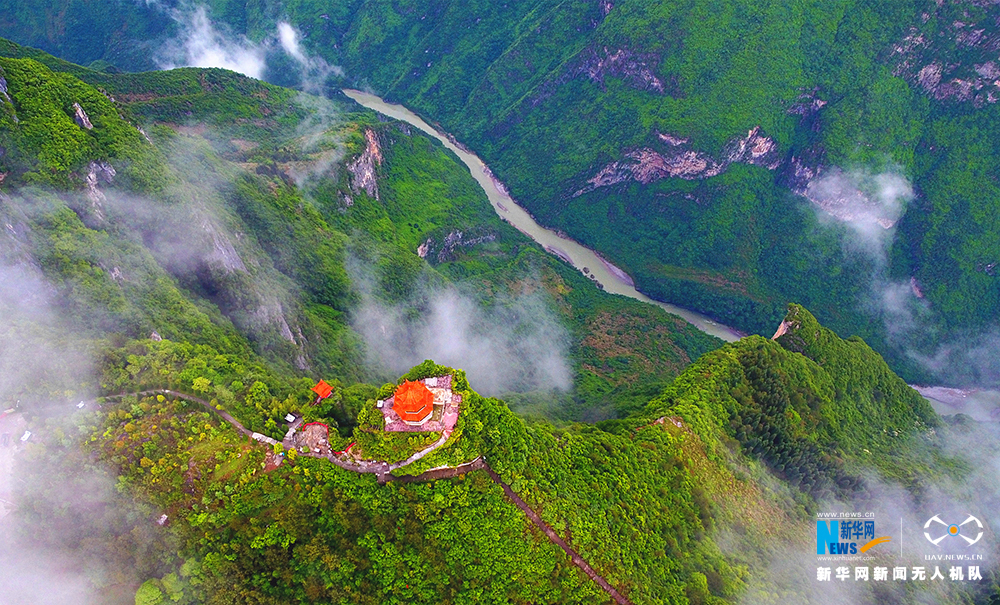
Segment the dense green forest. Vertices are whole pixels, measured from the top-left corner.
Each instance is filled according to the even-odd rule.
[[[841,339],[799,304],[772,308],[776,341],[753,335],[726,346],[657,307],[605,293],[498,218],[466,169],[436,141],[342,99],[325,100],[214,68],[124,74],[81,67],[3,40],[0,44],[0,266],[2,311],[0,406],[35,434],[16,449],[14,511],[0,519],[0,567],[21,584],[36,577],[79,578],[80,593],[100,603],[595,603],[613,601],[503,490],[508,489],[631,603],[820,602],[801,576],[775,582],[775,559],[812,551],[811,515],[832,499],[863,502],[874,483],[888,485],[915,501],[943,485],[968,498],[983,478],[952,444],[979,435],[960,418],[943,422],[861,337]],[[516,360],[514,378],[482,395],[473,374],[427,360],[399,373],[374,354],[379,344],[359,321],[367,309],[389,310],[419,328],[443,290],[462,298],[523,340],[540,328],[516,309],[551,318],[563,340],[571,386],[553,390],[529,355]],[[266,437],[282,439],[289,411],[330,426],[330,446],[338,451],[354,442],[379,460],[398,461],[433,439],[380,433],[379,402],[404,380],[451,374],[464,407],[444,445],[384,479],[246,437],[225,416]],[[987,603],[996,579],[986,568],[987,581],[968,589],[942,588],[943,599]],[[429,472],[481,460],[490,466],[445,479],[421,480]],[[314,406],[310,388],[320,376],[332,383],[333,395]],[[59,575],[43,576],[31,564],[59,552]],[[720,179],[752,178],[760,168],[733,165]],[[921,595],[886,588],[885,602],[913,602]]]
[[[742,330],[764,334],[781,318],[786,301],[799,300],[839,333],[863,335],[909,380],[993,384],[998,370],[986,359],[962,357],[955,341],[990,330],[1000,302],[994,255],[1000,235],[993,210],[999,195],[994,185],[998,69],[991,51],[999,9],[993,3],[850,0],[839,2],[600,2],[571,4],[539,1],[406,3],[357,0],[336,5],[306,0],[250,4],[216,0],[203,3],[219,26],[261,45],[267,79],[295,85],[295,77],[274,39],[276,22],[288,21],[301,33],[304,50],[344,69],[326,83],[370,87],[434,120],[479,154],[541,223],[564,231],[624,267],[648,295],[707,313]],[[116,1],[110,5],[68,0],[0,1],[0,24],[17,40],[101,69],[142,70],[154,66],[164,45],[190,29],[182,6]],[[854,176],[893,174],[907,179],[914,193],[899,221],[881,239],[874,258],[851,247],[851,228],[833,224],[802,195],[811,179],[841,171]],[[749,131],[766,145],[760,157],[739,150]],[[877,194],[850,178],[843,185],[876,201]]]

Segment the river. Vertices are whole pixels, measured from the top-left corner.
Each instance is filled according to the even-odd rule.
[[[636,290],[630,277],[623,271],[602,258],[594,251],[575,241],[539,225],[529,213],[512,199],[504,185],[497,180],[489,169],[479,157],[455,143],[450,137],[438,131],[413,112],[401,105],[388,103],[375,95],[345,88],[344,94],[361,105],[395,119],[406,122],[435,138],[456,155],[469,169],[472,175],[485,192],[492,206],[499,216],[539,244],[546,250],[573,266],[586,276],[600,284],[605,291],[625,296],[661,307],[670,313],[680,316],[700,330],[728,342],[737,341],[743,334],[736,330],[690,310],[654,300]]]
[[[695,312],[649,298],[636,290],[631,279],[626,273],[599,256],[596,252],[575,241],[539,225],[529,213],[512,199],[504,185],[498,181],[479,157],[457,144],[448,136],[438,131],[413,112],[401,105],[388,103],[375,95],[345,88],[344,94],[361,105],[395,119],[406,122],[437,139],[463,162],[484,191],[497,214],[550,252],[598,282],[607,291],[659,306],[671,313],[681,317],[700,330],[728,342],[736,341],[744,335],[736,330]],[[939,414],[965,413],[980,421],[995,421],[1000,415],[1000,392],[983,390],[960,390],[941,387],[914,387],[928,400]]]

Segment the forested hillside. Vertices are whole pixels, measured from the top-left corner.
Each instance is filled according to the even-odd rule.
[[[593,2],[572,4],[536,1],[391,3],[357,0],[335,6],[310,1],[249,4],[219,0],[205,3],[211,19],[260,45],[266,79],[295,84],[274,38],[276,21],[286,21],[296,28],[306,51],[344,69],[326,83],[366,86],[427,116],[477,152],[539,221],[594,247],[631,273],[643,293],[704,312],[746,331],[764,333],[779,320],[787,300],[803,302],[838,333],[864,335],[907,379],[989,384],[999,376],[989,357],[961,352],[990,344],[975,337],[993,326],[1000,294],[995,268],[998,229],[992,210],[1000,196],[993,183],[997,116],[996,4],[972,2],[741,2]],[[161,48],[189,27],[181,4],[113,2],[110,10],[83,1],[0,2],[0,23],[17,38],[77,61],[109,61],[124,70],[144,69],[163,59]],[[857,242],[857,218],[864,236]]]
[[[136,599],[162,593],[191,602],[261,599],[376,599],[402,588],[379,572],[353,587],[321,579],[315,556],[283,562],[281,571],[308,576],[308,582],[258,580],[258,564],[280,553],[257,550],[302,540],[269,522],[271,538],[247,540],[239,561],[212,539],[199,546],[190,530],[206,522],[180,512],[209,504],[213,493],[233,496],[252,483],[270,496],[245,494],[252,508],[280,501],[305,515],[302,528],[349,555],[358,569],[381,569],[368,538],[424,552],[423,528],[397,535],[395,520],[363,497],[343,519],[359,529],[387,521],[386,534],[331,533],[314,509],[298,509],[299,475],[313,462],[317,477],[333,470],[309,460],[286,476],[259,473],[265,451],[244,445],[235,432],[203,409],[152,395],[93,401],[93,396],[170,389],[192,394],[252,430],[281,439],[286,430],[284,416],[292,411],[332,427],[331,442],[345,448],[352,433],[367,428],[364,414],[390,371],[364,321],[367,313],[418,332],[426,322],[487,319],[491,330],[510,330],[509,350],[491,345],[493,390],[515,390],[523,410],[566,418],[623,416],[718,341],[655,307],[606,294],[499,220],[467,171],[436,142],[345,101],[329,102],[216,69],[117,75],[95,72],[4,41],[1,54],[0,195],[3,217],[3,366],[9,368],[0,396],[36,435],[17,459],[15,496],[0,480],[0,496],[16,504],[15,524],[0,527],[5,549],[4,568],[27,578],[40,572],[30,567],[40,553],[62,553],[69,576],[82,578],[75,597],[115,602],[151,578]],[[548,541],[525,534],[525,519],[477,476],[471,491],[457,499],[458,514],[486,533],[453,538],[455,554],[435,560],[421,599],[439,603],[441,586],[474,602],[478,593],[590,601],[598,592]],[[504,462],[507,440],[523,440],[524,428],[503,403],[469,393],[457,443],[423,462],[423,468],[465,461],[495,447],[503,451],[492,467],[506,476],[525,461]],[[344,491],[381,498],[395,490],[335,469]],[[225,538],[231,520],[241,525],[250,508],[230,502],[214,524],[231,549],[243,538]],[[310,407],[309,388],[319,376],[332,382],[335,393],[321,405]],[[143,519],[162,506],[178,530],[150,531]],[[524,340],[541,341],[559,363],[538,366],[540,351],[515,348]],[[408,447],[407,439],[363,442],[373,455]],[[500,558],[464,572],[454,558]],[[438,309],[442,292],[457,302],[458,318]],[[219,474],[201,471],[208,461],[232,461]],[[121,488],[115,496],[103,492],[109,469]],[[87,496],[61,508],[71,484]],[[82,398],[81,410],[69,421],[61,410]],[[41,518],[50,529],[39,536],[31,527]],[[355,566],[337,575],[353,583]],[[553,382],[561,363],[568,382]],[[496,551],[500,534],[510,543]],[[483,402],[477,419],[473,399]]]
[[[831,498],[864,500],[870,481],[901,482],[916,494],[949,477],[960,482],[970,470],[943,455],[940,444],[953,432],[860,340],[841,341],[800,307],[792,307],[779,343],[752,336],[702,356],[656,398],[628,418],[589,425],[521,421],[500,400],[478,396],[457,372],[466,405],[460,435],[416,469],[398,473],[403,479],[424,469],[483,458],[515,492],[631,603],[728,603],[753,595],[756,603],[810,602],[818,597],[806,581],[786,578],[771,585],[770,559],[788,550],[810,551],[809,514]],[[56,459],[75,456],[76,440],[87,440],[84,459],[112,467],[121,490],[138,499],[147,515],[168,514],[171,542],[152,545],[117,525],[83,543],[63,534],[42,534],[45,544],[74,552],[100,553],[116,544],[116,559],[143,572],[142,602],[379,603],[549,602],[554,604],[611,601],[509,501],[485,471],[473,470],[451,479],[386,482],[293,452],[275,469],[272,448],[251,444],[219,417],[188,401],[142,395],[104,403],[100,410],[77,412],[70,427],[51,420],[45,430],[59,430],[65,441],[30,450],[30,463],[63,472]],[[230,374],[199,370],[219,382],[258,380],[244,399],[258,410],[227,404],[246,419],[263,418],[283,385],[272,377],[234,363]],[[150,343],[151,356],[130,358],[130,375],[159,376],[182,390],[198,389],[189,364],[163,365],[163,355],[175,345]],[[35,503],[23,513],[30,520],[59,520],[68,513],[51,509],[44,486],[33,486]],[[375,392],[357,384],[337,391],[344,401],[359,397],[362,418],[394,384]],[[399,380],[455,372],[427,361]],[[311,418],[334,423],[340,411],[304,408]],[[102,362],[104,374],[120,375],[120,359]],[[330,436],[338,449],[350,438]]]
[[[0,582],[15,602],[37,602],[41,585],[49,602],[160,603],[663,603],[690,604],[822,602],[830,597],[808,582],[816,570],[781,567],[814,549],[812,515],[831,502],[871,506],[876,486],[915,506],[940,490],[991,511],[991,464],[969,463],[957,443],[974,442],[993,452],[962,419],[945,422],[860,337],[841,339],[801,305],[784,307],[775,340],[753,335],[726,346],[655,306],[606,294],[498,218],[466,169],[435,140],[345,100],[319,98],[215,68],[122,74],[82,67],[0,40],[0,368],[0,431],[31,434],[0,451]],[[445,378],[462,406],[453,426],[441,431],[388,432],[383,407],[403,382]],[[986,603],[994,577],[985,583],[864,593],[904,604],[928,596]],[[291,427],[323,434],[317,450],[294,442]],[[427,349],[460,358],[445,365],[411,357]],[[767,168],[731,165],[721,180]],[[333,388],[326,399],[309,390],[321,377]]]
[[[351,327],[364,308],[429,313],[441,291],[454,291],[471,306],[495,307],[510,329],[536,330],[533,317],[502,312],[530,297],[542,318],[551,317],[557,340],[548,344],[557,356],[568,352],[577,390],[558,402],[568,415],[595,408],[614,414],[610,392],[626,383],[667,380],[715,341],[656,308],[601,293],[580,275],[562,266],[497,217],[467,171],[434,141],[345,102],[326,102],[218,70],[191,70],[116,76],[85,70],[6,42],[5,54],[23,58],[0,59],[6,89],[0,142],[5,211],[15,262],[29,262],[53,282],[77,326],[95,336],[111,332],[129,340],[150,335],[209,346],[224,354],[256,353],[286,371],[307,372],[348,381],[385,376],[385,369],[363,352],[373,346]],[[522,378],[496,387],[524,391],[551,384],[524,365]],[[628,346],[602,347],[607,331],[637,334]],[[426,262],[416,251],[427,243]],[[495,294],[513,292],[501,302]]]

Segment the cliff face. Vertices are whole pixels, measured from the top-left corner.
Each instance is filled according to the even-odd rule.
[[[596,48],[588,48],[579,56],[579,65],[574,72],[602,85],[606,77],[615,77],[620,78],[636,89],[654,92],[661,94],[665,92],[664,82],[653,73],[660,61],[656,54],[637,52],[628,48],[613,49],[606,46]]]
[[[470,248],[476,245],[495,241],[498,235],[491,230],[474,229],[472,233],[456,230],[451,230],[442,238],[431,237],[424,241],[417,249],[418,256],[426,259],[433,264],[437,264],[455,260],[462,248]]]
[[[718,160],[705,153],[692,150],[688,143],[688,139],[667,133],[657,133],[662,145],[659,151],[648,147],[625,152],[623,159],[607,165],[587,181],[587,185],[575,192],[573,198],[603,186],[604,187],[631,180],[646,184],[665,178],[673,177],[689,180],[709,178],[722,173],[730,164],[739,163],[761,166],[769,170],[775,170],[782,163],[777,145],[773,139],[762,134],[758,126],[749,131],[745,137],[732,139],[724,148]]]
[[[1000,49],[1000,6],[993,2],[951,3],[946,4],[939,2],[934,10],[921,14],[921,22],[910,27],[903,38],[891,48],[890,61],[893,66],[893,74],[905,78],[909,83],[937,101],[969,103],[976,107],[996,103],[1000,98],[1000,61],[997,57]]]
[[[12,100],[8,93],[8,84],[6,80],[2,75],[4,70],[0,67],[0,99],[4,100],[9,109],[5,106],[5,110],[9,111],[13,122],[15,124],[19,123],[19,119],[14,108]],[[0,158],[4,154],[0,151]]]
[[[366,129],[365,134],[366,148],[360,156],[348,165],[348,171],[352,174],[351,183],[352,189],[356,192],[364,191],[371,197],[378,200],[379,194],[376,169],[383,164],[383,158],[377,136],[372,129]]]

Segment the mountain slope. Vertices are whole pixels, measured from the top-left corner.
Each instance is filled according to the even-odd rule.
[[[601,602],[607,598],[508,502],[483,471],[468,471],[453,479],[421,480],[421,470],[448,468],[483,457],[530,507],[608,582],[633,603],[721,603],[738,601],[750,585],[759,586],[776,547],[810,550],[808,512],[834,494],[845,500],[865,497],[868,480],[901,480],[918,493],[944,471],[919,462],[940,448],[933,429],[945,430],[928,406],[862,342],[839,340],[800,307],[791,307],[781,344],[753,336],[702,356],[638,414],[598,425],[523,424],[501,401],[477,396],[461,373],[426,361],[398,381],[452,373],[464,399],[459,427],[443,447],[395,473],[416,483],[382,482],[318,459],[292,454],[274,471],[259,470],[271,454],[240,441],[231,428],[194,405],[140,397],[102,414],[92,443],[141,499],[171,513],[172,530],[184,539],[182,576],[153,583],[204,602],[240,601],[350,602]],[[813,602],[809,587],[767,585],[775,602]],[[374,403],[396,388],[390,383],[362,404],[361,417],[381,416]],[[340,461],[369,457],[377,451],[355,434],[360,450]],[[362,419],[358,430],[378,431],[381,424]],[[331,436],[331,448],[347,447],[349,438]],[[191,472],[217,460],[216,471]]]
[[[616,364],[641,363],[649,381],[670,379],[691,359],[714,346],[714,340],[660,311],[599,292],[588,281],[541,252],[529,240],[499,220],[467,171],[435,142],[400,125],[386,124],[348,102],[327,102],[218,70],[185,69],[162,73],[107,75],[67,64],[6,42],[6,54],[31,58],[2,59],[8,99],[1,136],[8,151],[0,160],[7,211],[22,256],[56,281],[80,326],[133,338],[158,336],[214,346],[221,353],[244,353],[248,346],[285,370],[322,372],[352,382],[380,371],[365,354],[354,318],[375,299],[419,315],[431,311],[438,291],[456,287],[477,304],[487,304],[506,288],[539,299],[541,317],[554,316],[558,331],[566,331],[573,371],[589,377],[560,406],[570,415],[616,413],[607,393],[617,386],[605,364],[609,354],[583,344],[604,327],[593,319],[611,314],[658,327],[660,337],[615,350]],[[60,195],[22,188],[35,183],[59,186]],[[496,307],[515,312],[523,300],[516,296]],[[75,123],[76,102],[93,128]],[[507,384],[507,388],[531,389],[531,381]],[[416,253],[429,245],[426,263]],[[34,134],[68,132],[63,138]],[[370,285],[363,275],[377,276]]]
[[[4,326],[0,399],[20,406],[11,416],[36,435],[18,447],[16,509],[0,529],[14,547],[0,553],[5,570],[21,564],[21,554],[55,549],[86,593],[111,603],[120,593],[150,603],[603,602],[609,596],[505,495],[505,485],[605,580],[632,603],[728,603],[763,592],[773,602],[810,602],[810,588],[781,585],[768,572],[777,545],[810,552],[811,514],[833,497],[863,504],[876,480],[919,496],[938,480],[964,481],[975,470],[949,452],[942,441],[951,429],[859,338],[842,340],[799,305],[789,306],[775,342],[754,335],[724,346],[657,308],[605,294],[498,219],[463,168],[434,141],[342,101],[326,102],[220,70],[187,70],[118,76],[71,68],[106,91],[59,70],[59,62],[1,58],[11,114],[67,128],[78,96],[94,128],[73,121],[64,164],[51,161],[23,121],[4,120],[0,133],[18,152],[1,158],[2,256]],[[514,366],[520,409],[549,411],[559,421],[518,417],[502,399],[480,395],[464,371],[424,361],[398,380],[377,386],[391,371],[365,354],[379,345],[357,318],[372,307],[384,335],[392,315],[432,316],[442,290],[510,319],[496,331],[567,341],[574,389],[560,396],[536,391],[549,370],[528,354]],[[381,407],[403,381],[447,376],[463,406],[453,428],[432,433],[385,432]],[[99,500],[75,494],[84,471],[111,494]],[[324,435],[319,445],[294,442],[285,418],[296,413],[296,428]],[[318,374],[330,379],[332,395],[317,402],[310,388]],[[563,330],[549,333],[531,321],[544,313]],[[120,178],[147,161],[153,179]],[[497,354],[483,380],[493,379],[506,361]],[[402,350],[408,331],[384,338]],[[93,510],[100,510],[101,525],[87,528]],[[565,421],[611,417],[595,425]]]
[[[503,4],[439,2],[422,7],[358,1],[332,7],[316,2],[275,3],[261,9],[227,1],[210,2],[211,17],[258,42],[273,35],[276,20],[287,20],[299,30],[305,50],[347,70],[337,81],[369,86],[436,121],[481,155],[514,194],[543,224],[566,232],[624,267],[648,295],[700,310],[747,331],[764,333],[781,318],[786,301],[800,301],[841,334],[861,334],[910,380],[930,380],[936,366],[923,361],[956,349],[955,341],[990,329],[1000,297],[994,267],[998,229],[991,217],[998,198],[992,184],[997,98],[993,45],[997,6],[973,2],[890,4],[857,0],[838,2],[596,2],[572,5],[531,0]],[[28,5],[0,3],[0,19],[24,40],[42,42],[79,61],[97,55],[114,61],[134,22],[162,37],[118,63],[124,69],[147,68],[153,52],[183,28],[165,6],[116,4],[107,12],[85,4],[51,0]],[[958,356],[935,379],[985,383],[997,380],[998,370],[990,361]],[[86,53],[67,47],[66,20],[88,19],[109,25]],[[861,229],[876,242],[856,247],[854,227],[828,219],[856,215],[840,206],[861,202],[860,214],[894,227],[884,233]],[[272,44],[265,77],[289,80],[277,47]],[[911,183],[915,199],[907,201],[907,186],[881,192],[878,175]]]

